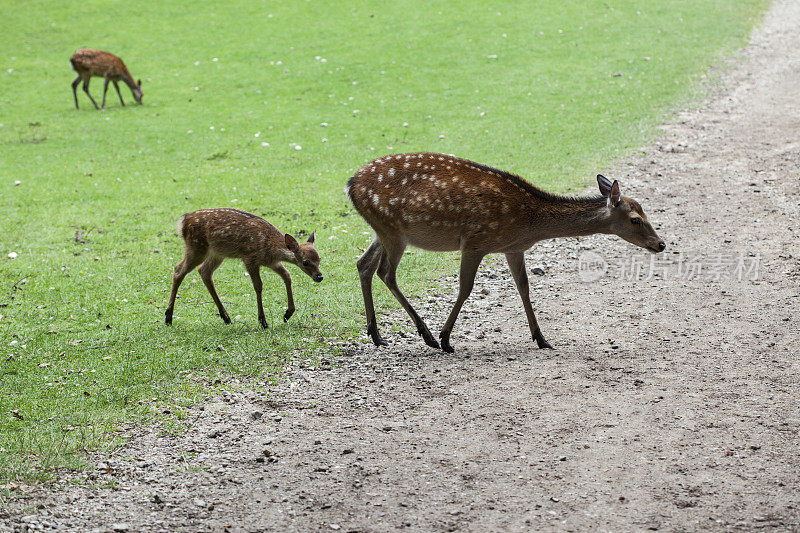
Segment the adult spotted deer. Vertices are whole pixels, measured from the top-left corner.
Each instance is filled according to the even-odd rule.
[[[165,313],[165,324],[171,324],[178,289],[185,276],[199,265],[199,274],[217,307],[222,320],[227,324],[231,321],[216,291],[212,278],[213,272],[221,265],[225,258],[242,258],[255,290],[259,322],[264,329],[268,327],[263,309],[260,267],[265,266],[276,272],[284,281],[287,293],[288,307],[283,319],[287,322],[295,310],[290,274],[282,263],[294,263],[317,283],[324,279],[319,269],[320,258],[314,246],[315,232],[311,235],[306,243],[298,243],[291,235],[281,233],[276,227],[262,218],[247,212],[231,208],[202,209],[183,215],[178,222],[178,231],[185,241],[184,258],[175,266],[169,303]]]
[[[408,153],[378,158],[357,171],[349,180],[345,190],[356,209],[375,231],[376,238],[357,263],[366,311],[368,333],[376,345],[387,345],[378,330],[372,296],[372,279],[375,271],[410,316],[427,345],[438,348],[439,344],[400,290],[396,281],[396,270],[407,245],[433,251],[461,251],[459,292],[456,301],[440,333],[441,349],[451,353],[450,335],[462,305],[471,292],[479,264],[488,253],[501,253],[505,255],[524,307],[532,336],[539,348],[552,348],[541,333],[529,297],[529,287],[523,253],[537,242],[545,239],[588,235],[598,233],[614,234],[636,245],[654,252],[661,252],[666,246],[656,233],[636,200],[621,196],[619,183],[597,175],[601,196],[581,198],[563,197],[547,193],[515,175],[453,156],[431,153]]]
[[[101,108],[97,104],[89,92],[89,83],[92,76],[104,78],[104,84],[102,106],[104,108],[109,81],[113,83],[122,105],[125,105],[117,82],[122,81],[129,85],[136,103],[141,105],[143,95],[141,87],[141,80],[135,82],[121,58],[104,51],[86,48],[81,48],[74,53],[70,59],[71,66],[78,74],[77,78],[73,81],[72,86],[75,104],[78,109],[77,88],[78,84],[83,80],[83,90],[97,109]]]

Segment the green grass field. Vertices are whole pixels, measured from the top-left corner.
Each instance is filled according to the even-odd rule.
[[[258,1],[234,2],[1,2],[3,29],[0,41],[0,461],[0,482],[49,478],[57,467],[80,468],[85,451],[114,446],[130,427],[158,416],[181,420],[182,408],[206,394],[217,376],[251,376],[268,383],[288,357],[317,358],[328,339],[350,339],[363,332],[363,309],[354,262],[371,238],[366,225],[350,207],[341,189],[352,172],[373,158],[393,152],[432,151],[451,153],[518,173],[544,188],[562,192],[579,190],[614,159],[641,144],[672,105],[695,94],[697,77],[719,57],[742,44],[766,0],[556,2],[455,2],[406,0],[398,2]],[[253,291],[240,263],[229,261],[216,274],[217,287],[235,323],[224,326],[196,273],[187,277],[180,294],[173,327],[162,325],[172,268],[182,255],[182,244],[174,232],[175,220],[186,211],[214,206],[233,206],[260,214],[284,230],[303,237],[316,228],[325,281],[317,285],[292,266],[298,313],[284,326],[285,292],[279,278],[265,271],[265,304],[271,328],[262,332],[257,323]],[[105,110],[99,113],[79,90],[80,111],[72,105],[70,55],[81,46],[105,49],[122,57],[134,76],[143,80],[144,106],[135,106],[126,86],[121,87],[128,106],[121,107],[112,87]],[[441,272],[454,272],[457,256],[412,253],[400,268],[400,284],[411,294],[421,294]],[[382,285],[375,285],[378,308],[394,305]],[[94,79],[91,90],[99,103],[103,80]],[[445,317],[429,317],[433,327]]]

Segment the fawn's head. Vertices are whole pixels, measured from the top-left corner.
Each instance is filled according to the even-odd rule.
[[[295,256],[295,264],[316,282],[322,282],[323,276],[319,269],[320,257],[314,246],[315,232],[312,233],[307,242],[299,243],[292,236],[287,233],[284,237],[286,246]]]
[[[614,234],[631,243],[655,253],[661,252],[666,248],[666,244],[659,237],[648,220],[639,203],[632,199],[621,195],[618,181],[611,182],[603,176],[598,174],[597,179],[600,191],[607,201],[607,206],[610,213],[608,221],[609,225],[609,232]]]
[[[142,104],[143,93],[141,87],[141,79],[139,79],[134,87],[131,88],[133,96],[137,104]]]

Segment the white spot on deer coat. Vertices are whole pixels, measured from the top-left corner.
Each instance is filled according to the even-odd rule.
[[[387,173],[389,177],[393,177],[395,174],[395,170],[394,168],[390,168]],[[399,157],[398,158],[399,160]]]

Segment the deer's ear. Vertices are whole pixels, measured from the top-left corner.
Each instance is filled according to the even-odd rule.
[[[602,175],[598,174],[597,176],[597,180],[600,191],[602,195],[607,198],[610,196],[611,192],[612,184],[607,178]]]
[[[141,79],[137,80],[137,83],[140,88],[141,86]]]
[[[609,207],[616,207],[620,202],[620,196],[621,196],[619,184],[615,179],[611,187],[610,194],[607,201]]]
[[[313,231],[309,238],[307,242],[310,243],[314,243],[315,241],[315,231]]]
[[[291,235],[287,233],[284,237],[285,242],[286,246],[291,252],[296,253],[299,251],[299,246],[296,240]]]

